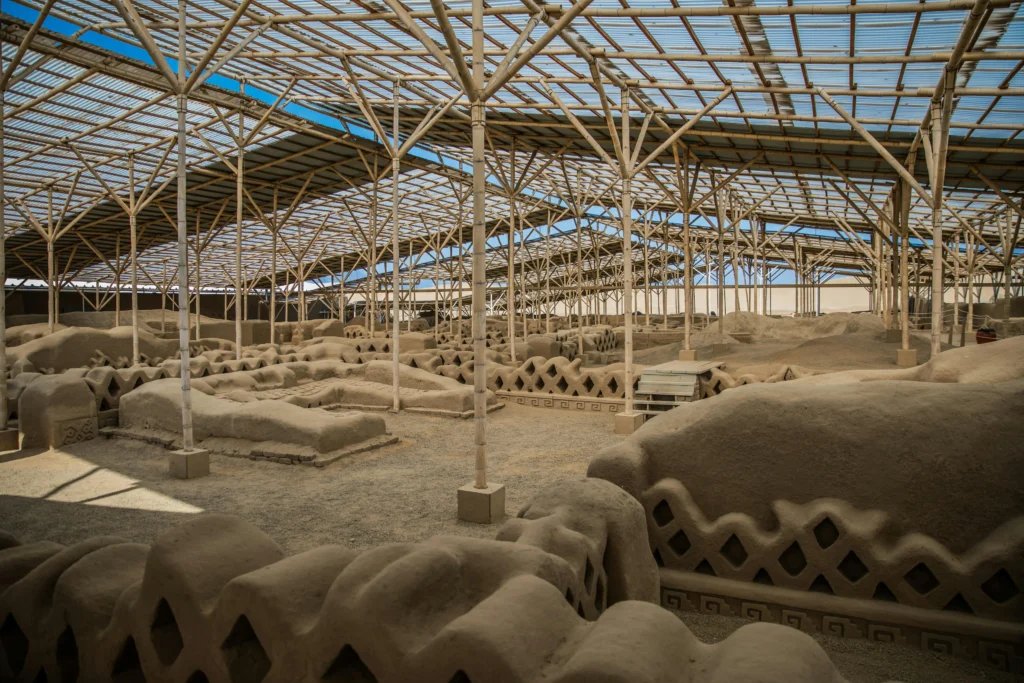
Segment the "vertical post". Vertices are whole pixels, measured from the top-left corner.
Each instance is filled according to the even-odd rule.
[[[244,179],[244,148],[243,143],[245,135],[244,115],[240,107],[238,114],[238,128],[236,174],[236,220],[235,243],[235,308],[234,312],[235,320],[235,360],[241,360],[242,346],[242,318],[241,299],[243,295],[241,253]],[[240,94],[244,96],[245,86],[244,78],[240,83]]]
[[[720,198],[720,191],[715,190],[714,197],[718,238],[717,249],[718,266],[717,271],[717,299],[716,304],[717,308],[719,333],[724,333],[725,302],[724,279],[725,272],[724,265],[724,232],[722,210]],[[709,177],[713,189],[716,181],[713,172]]]
[[[393,319],[392,330],[393,390],[393,409],[396,413],[400,410],[399,353],[400,328],[399,319],[400,310],[399,305],[400,272],[399,261],[400,256],[399,243],[399,200],[398,187],[400,171],[400,159],[398,155],[399,143],[399,100],[401,84],[401,80],[397,79],[393,85],[393,132],[392,155],[392,240],[393,280],[392,315]]]
[[[932,301],[930,341],[932,358],[941,352],[941,337],[943,308],[942,213],[948,132],[955,83],[956,71],[948,68],[944,71],[945,87],[942,97],[937,101],[933,98],[931,105],[932,117],[932,148],[934,152],[933,175],[931,186],[932,209]]]
[[[510,183],[507,194],[510,207],[507,258],[507,281],[506,288],[507,328],[510,345],[511,361],[516,364],[517,360],[515,345],[515,292],[514,279],[515,271],[514,267],[515,251],[514,243],[516,220],[516,204],[514,194],[514,185],[516,181],[516,140],[513,136],[511,146],[510,169]],[[497,164],[501,162],[496,159]]]
[[[339,259],[340,294],[339,307],[339,319],[343,327],[346,323],[347,315],[346,309],[347,305],[345,291],[345,285],[346,275],[344,267],[344,256]]]
[[[137,236],[136,201],[134,167],[134,154],[130,153],[128,159],[129,181],[129,206],[130,238],[132,278],[131,287],[132,327],[132,356],[133,366],[140,366],[140,356],[138,322]]]
[[[47,219],[48,223],[47,228],[47,248],[48,270],[47,278],[48,300],[48,330],[49,334],[54,334],[56,320],[55,309],[55,278],[54,245],[53,202],[53,190],[52,185],[47,187],[47,200],[48,204]]]
[[[909,186],[906,181],[901,179],[895,188],[894,203],[898,201],[898,209],[895,213],[898,217],[900,252],[900,315],[901,337],[901,349],[906,350],[910,349],[909,312],[909,255],[908,234],[910,197]]]
[[[679,190],[682,194],[683,216],[684,264],[684,298],[685,304],[684,327],[684,350],[690,351],[692,323],[692,290],[693,276],[692,249],[690,231],[690,219],[691,199],[689,189],[688,150],[684,147],[683,162],[680,169],[678,150],[674,147],[674,153],[676,157],[677,175]]]
[[[759,298],[758,300],[759,289],[758,285],[759,277],[758,259],[760,230],[759,225],[760,221],[755,217],[751,216],[750,222],[753,239],[753,257],[751,271],[751,275],[753,291],[753,312],[756,314],[765,312],[759,306]]]
[[[177,217],[179,284],[179,345],[181,364],[180,372],[182,396],[183,448],[186,452],[194,450],[193,439],[189,347],[187,241],[186,210],[186,126],[187,96],[184,90],[186,63],[186,42],[185,27],[186,23],[185,0],[178,0],[179,33],[177,71],[178,82],[177,109]],[[198,256],[197,252],[197,275],[198,271]]]
[[[551,300],[550,279],[551,267],[550,248],[551,226],[551,210],[547,210],[545,249],[545,257],[548,276],[545,279],[545,297],[546,333],[551,335]]]
[[[976,247],[973,235],[968,235],[967,240],[967,265],[968,269],[967,276],[967,316],[964,325],[964,336],[972,333],[973,329],[974,303],[974,283],[973,279],[975,267],[975,251]]]
[[[579,184],[579,173],[577,173],[577,192],[573,200],[575,209],[574,213],[576,227],[577,251],[576,284],[578,339],[578,349],[579,357],[583,358],[584,350],[583,327],[584,323],[583,318],[583,299],[582,286],[583,272],[581,218],[579,212],[580,201],[579,194],[580,189]]]
[[[643,226],[643,248],[644,270],[644,282],[645,326],[650,326],[651,322],[651,304],[650,279],[650,261],[649,257],[650,245],[650,213],[645,210]]]
[[[6,258],[5,243],[6,239],[5,218],[6,209],[5,188],[5,143],[4,112],[6,85],[0,89],[0,432],[6,432],[8,428],[8,398],[6,344]],[[13,447],[17,448],[17,441],[15,436]]]
[[[473,311],[472,322],[474,353],[474,378],[475,474],[474,487],[480,489],[487,488],[486,418],[486,322],[484,313],[486,277],[485,244],[485,136],[486,126],[484,102],[481,98],[484,81],[484,53],[483,0],[472,0],[472,70],[474,91],[471,105],[473,183],[473,200],[472,307]]]
[[[276,298],[277,282],[276,278],[277,272],[277,240],[278,236],[277,223],[277,186],[275,186],[274,193],[274,216],[271,229],[272,243],[270,285],[270,324],[269,337],[271,345],[275,343],[275,328],[277,317]]]
[[[161,302],[161,335],[166,334],[166,296],[169,288],[167,274],[167,262],[163,260],[162,267],[161,294],[160,300]]]
[[[201,339],[201,255],[202,251],[200,238],[201,218],[200,211],[197,210],[196,217],[195,240],[196,284],[195,305],[195,321],[196,327],[195,340]],[[211,230],[215,227],[211,223]]]
[[[377,158],[374,156],[374,168],[372,182],[372,190],[370,206],[370,263],[368,268],[369,278],[369,314],[368,318],[370,337],[374,336],[377,313],[376,308],[376,283],[377,251],[376,244],[378,235],[377,224],[377,211],[378,189]]]
[[[662,268],[662,301],[663,329],[667,331],[668,329],[668,238],[669,232],[667,219],[663,228]]]
[[[736,205],[734,193],[726,192],[727,204],[727,216],[733,227],[733,243],[730,252],[733,270],[734,286],[733,284],[734,300],[734,310],[739,314],[741,307],[739,290],[740,284],[740,260],[738,252],[738,248],[740,237],[740,222],[737,218],[739,211]]]
[[[434,255],[435,274],[433,279],[434,291],[434,304],[435,312],[433,328],[433,335],[436,342],[438,337],[440,310],[439,279],[440,275],[440,270],[439,265],[441,256],[440,239],[440,234],[436,234],[434,241],[435,252]]]
[[[625,415],[633,419],[633,340],[632,295],[633,276],[632,271],[632,169],[625,162],[631,158],[629,123],[629,90],[623,87],[620,99],[621,113],[622,159],[624,163],[621,165],[622,183],[622,222],[624,245],[624,317],[626,322],[624,340]]]
[[[120,321],[121,299],[120,294],[120,278],[122,267],[120,259],[121,255],[120,250],[120,241],[121,235],[119,231],[115,238],[115,269],[114,273],[115,303],[115,314],[114,327],[120,327]],[[48,282],[51,300],[52,300],[52,273],[53,266],[52,259],[53,245],[52,230],[48,241],[48,261],[51,272]],[[50,333],[53,332],[52,308],[51,307]]]
[[[954,261],[953,290],[953,308],[951,321],[948,332],[948,344],[953,345],[953,332],[959,318],[959,283],[960,279],[959,260],[959,233],[954,235],[953,244],[957,257]]]

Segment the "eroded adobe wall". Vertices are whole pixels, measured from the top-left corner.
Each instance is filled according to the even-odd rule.
[[[763,683],[842,683],[826,654],[806,635],[781,626],[747,625],[718,645],[704,645],[672,614],[656,606],[658,573],[644,546],[644,511],[622,490],[600,480],[584,480],[537,496],[490,541],[450,536],[355,551],[334,544],[286,558],[274,541],[244,521],[221,515],[200,515],[162,533],[151,546],[100,536],[66,548],[46,541],[19,545],[12,537],[0,534],[0,679],[15,681],[155,681],[257,683],[280,681],[359,681],[445,683],[608,682],[656,680],[668,683],[757,680]]]
[[[899,642],[973,657],[1012,671],[1023,672],[1024,568],[1024,463],[1020,458],[1020,415],[1024,413],[1024,379],[993,382],[993,368],[979,359],[986,346],[959,358],[966,365],[956,372],[957,357],[945,354],[913,370],[846,373],[846,381],[819,382],[820,376],[726,392],[655,418],[628,439],[598,454],[587,471],[629,490],[647,510],[650,547],[662,569],[663,601],[681,608],[790,623],[802,629]],[[1000,364],[1009,348],[990,344],[989,361]]]

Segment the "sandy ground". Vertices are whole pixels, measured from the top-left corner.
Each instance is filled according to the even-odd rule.
[[[15,454],[0,457],[0,526],[23,540],[51,540],[69,545],[92,535],[114,534],[132,541],[149,542],[165,527],[202,510],[240,515],[271,535],[290,555],[332,542],[358,548],[392,542],[418,541],[440,533],[492,538],[496,528],[459,522],[456,518],[456,488],[473,480],[473,422],[405,413],[398,415],[385,414],[389,431],[402,437],[398,444],[355,456],[322,469],[266,463],[215,455],[211,459],[211,477],[183,482],[167,474],[167,452],[160,447],[136,441],[100,439],[26,457]],[[488,416],[489,478],[507,485],[507,513],[513,516],[532,495],[563,480],[584,477],[589,460],[602,448],[616,440],[611,416],[509,406]]]

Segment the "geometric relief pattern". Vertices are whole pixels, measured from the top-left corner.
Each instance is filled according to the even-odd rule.
[[[517,367],[507,366],[509,357],[506,353],[489,352],[496,355],[487,379],[487,387],[490,391],[532,393],[556,397],[555,401],[545,400],[531,405],[598,412],[617,412],[619,403],[609,404],[585,399],[623,399],[625,395],[624,372],[581,367],[581,361],[572,361],[578,347],[576,331],[561,333],[573,342],[564,345],[564,354],[547,359],[540,357],[526,359]],[[96,398],[98,411],[117,409],[121,397],[148,381],[179,374],[171,359],[166,366],[117,369],[110,367],[94,367],[85,379]],[[469,385],[473,383],[473,350],[438,348],[400,355],[400,362]],[[268,358],[248,358],[219,362],[200,357],[192,359],[192,376],[197,377],[255,370],[267,365],[320,359],[293,347],[275,345],[278,355]],[[361,363],[373,360],[390,360],[391,339],[361,338],[343,346],[341,361]],[[616,348],[616,337],[609,327],[596,327],[585,330],[585,346],[603,352]],[[504,337],[500,332],[488,331],[488,346],[504,344]],[[634,370],[634,390],[638,384],[642,367],[638,365]],[[438,343],[446,344],[446,334],[439,333]],[[559,398],[583,400],[557,403]]]
[[[661,586],[661,603],[663,607],[678,611],[711,614],[734,615],[750,620],[782,624],[812,634],[819,633],[834,637],[864,639],[874,642],[905,645],[933,652],[974,659],[984,664],[1004,671],[1024,673],[1024,645],[1019,638],[1001,640],[972,633],[954,633],[907,624],[892,623],[890,618],[876,620],[781,604],[770,601],[752,602],[744,598],[708,594],[700,590],[687,590],[685,576],[677,573],[670,576]]]
[[[814,592],[868,601],[896,603],[911,607],[940,610],[951,616],[965,614],[1003,621],[1021,621],[1024,616],[1024,598],[1018,586],[1024,585],[1024,538],[1011,548],[1007,543],[978,543],[972,550],[951,561],[955,556],[931,538],[918,536],[910,543],[904,539],[882,540],[886,516],[876,511],[858,510],[840,500],[818,500],[799,505],[777,500],[774,506],[778,524],[766,532],[748,515],[734,512],[714,520],[708,519],[682,483],[674,479],[662,479],[640,496],[648,515],[649,543],[665,569],[698,573],[759,585]]]
[[[94,439],[98,436],[97,418],[91,417],[89,418],[79,418],[56,422],[53,427],[51,446],[56,448],[66,445]]]

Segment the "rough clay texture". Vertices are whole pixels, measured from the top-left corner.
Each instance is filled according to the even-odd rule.
[[[56,447],[93,438],[97,435],[98,426],[95,399],[85,382],[75,377],[58,375],[39,377],[22,391],[18,400],[19,426],[22,448],[45,447]]]
[[[617,483],[644,503],[648,516],[651,547],[663,568],[686,573],[684,581],[690,588],[682,602],[732,589],[714,581],[745,582],[764,602],[786,603],[778,590],[811,591],[821,613],[845,614],[843,625],[808,624],[809,628],[868,633],[873,624],[853,621],[829,596],[862,599],[871,611],[892,609],[888,623],[902,624],[894,638],[923,647],[941,647],[1016,671],[1024,670],[1021,627],[1005,628],[999,622],[1020,622],[1024,613],[1024,507],[1024,462],[1020,458],[1020,416],[1024,414],[1024,378],[994,383],[999,365],[1005,378],[1020,364],[1019,348],[1009,340],[956,353],[946,352],[919,369],[846,374],[845,382],[817,383],[828,375],[776,385],[756,385],[683,406],[650,421],[629,439],[596,455],[587,473]],[[985,627],[963,620],[964,613],[990,620]],[[929,631],[906,608],[924,612]],[[742,606],[716,603],[722,611],[742,611]],[[964,383],[970,377],[991,383]]]
[[[862,332],[882,333],[885,329],[884,323],[877,315],[866,313],[836,313],[814,318],[777,318],[746,312],[733,312],[725,315],[722,321],[726,335],[750,335],[750,340],[754,342],[783,341],[801,341],[823,337]],[[710,329],[717,332],[719,326],[713,323]]]
[[[121,327],[105,330],[72,327],[60,330],[52,334],[25,343],[10,350],[9,361],[13,364],[19,361],[28,362],[37,369],[60,373],[73,368],[90,367],[98,351],[109,359],[132,358],[132,331],[130,327]],[[140,352],[148,358],[169,358],[178,351],[178,340],[161,339],[148,332],[139,330]]]
[[[824,374],[800,381],[805,384],[837,384],[891,380],[940,383],[989,384],[1024,378],[1024,337],[1014,337],[983,345],[975,345],[947,350],[923,364],[912,368],[887,370],[853,370],[845,372]]]
[[[607,578],[628,596],[649,597],[652,568],[618,555],[627,549],[617,535],[644,525],[642,509],[609,484],[590,480],[563,492],[547,492],[498,534],[516,542],[439,536],[422,543],[381,546],[360,552],[329,545],[287,558],[270,538],[240,519],[204,514],[163,532],[151,546],[98,537],[67,548],[43,542],[19,547],[12,538],[0,553],[0,675],[4,680],[161,681],[337,681],[618,682],[840,683],[844,681],[819,646],[807,635],[785,627],[760,624],[745,626],[718,645],[703,645],[674,615],[648,602],[616,598],[611,587],[588,615],[570,589]],[[581,557],[579,549],[606,549],[602,558]]]
[[[209,439],[231,439],[263,444],[274,444],[309,449],[310,455],[325,454],[344,449],[385,434],[385,423],[379,416],[359,413],[337,414],[307,410],[281,401],[230,401],[197,391],[192,396],[194,438],[201,445]],[[131,431],[181,434],[181,391],[176,381],[168,379],[151,383],[125,396],[120,405],[120,428]]]

